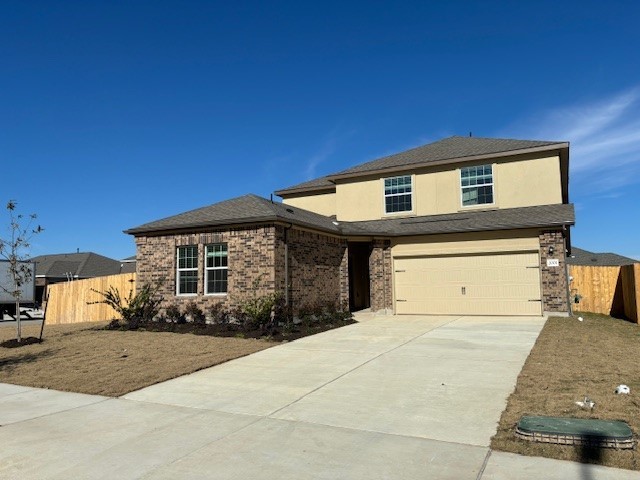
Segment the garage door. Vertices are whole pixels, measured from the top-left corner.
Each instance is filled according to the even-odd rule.
[[[538,252],[501,254],[440,256],[394,258],[394,277],[396,314],[456,314],[479,315],[541,315],[540,273]]]

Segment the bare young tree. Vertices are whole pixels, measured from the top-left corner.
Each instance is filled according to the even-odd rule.
[[[39,225],[34,225],[37,217],[34,213],[26,217],[16,212],[17,203],[13,200],[9,200],[6,206],[9,216],[9,236],[6,240],[0,237],[0,256],[9,262],[9,274],[12,286],[8,289],[0,284],[0,288],[15,298],[16,320],[16,341],[21,343],[21,326],[20,303],[23,285],[31,281],[34,273],[27,263],[25,263],[30,246],[30,242],[34,235],[41,233],[44,229]]]

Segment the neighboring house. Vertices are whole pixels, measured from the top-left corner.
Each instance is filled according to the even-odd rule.
[[[146,224],[126,231],[136,237],[138,285],[161,280],[166,303],[196,301],[202,308],[220,302],[233,307],[257,285],[257,293],[281,292],[294,309],[324,303],[406,314],[538,315],[544,312],[566,313],[569,309],[565,253],[569,246],[569,227],[574,224],[574,209],[569,203],[568,180],[569,143],[557,142],[453,137],[359,165],[340,172],[277,191],[284,203],[275,202],[250,194]]]
[[[92,252],[79,252],[75,253],[42,255],[31,259],[36,265],[36,298],[38,302],[42,302],[45,298],[47,285],[61,282],[102,276],[120,274],[122,269],[121,262]]]
[[[135,255],[123,259],[120,261],[121,265],[121,272],[119,273],[135,273],[136,271],[136,259]]]
[[[596,253],[574,247],[571,248],[571,255],[567,258],[567,262],[569,265],[592,266],[619,266],[630,265],[636,263],[640,263],[639,261],[613,253]]]

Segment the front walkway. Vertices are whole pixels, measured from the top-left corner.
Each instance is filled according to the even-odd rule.
[[[489,451],[488,444],[522,365],[543,324],[542,318],[448,317],[378,317],[362,315],[360,323],[299,340],[135,392],[116,399],[0,385],[0,478],[145,478],[154,479],[199,478],[329,479],[424,478],[444,479],[571,478],[640,478],[638,473]]]

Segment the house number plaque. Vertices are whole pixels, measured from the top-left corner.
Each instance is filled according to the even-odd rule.
[[[547,266],[550,267],[559,267],[559,259],[547,259]]]

